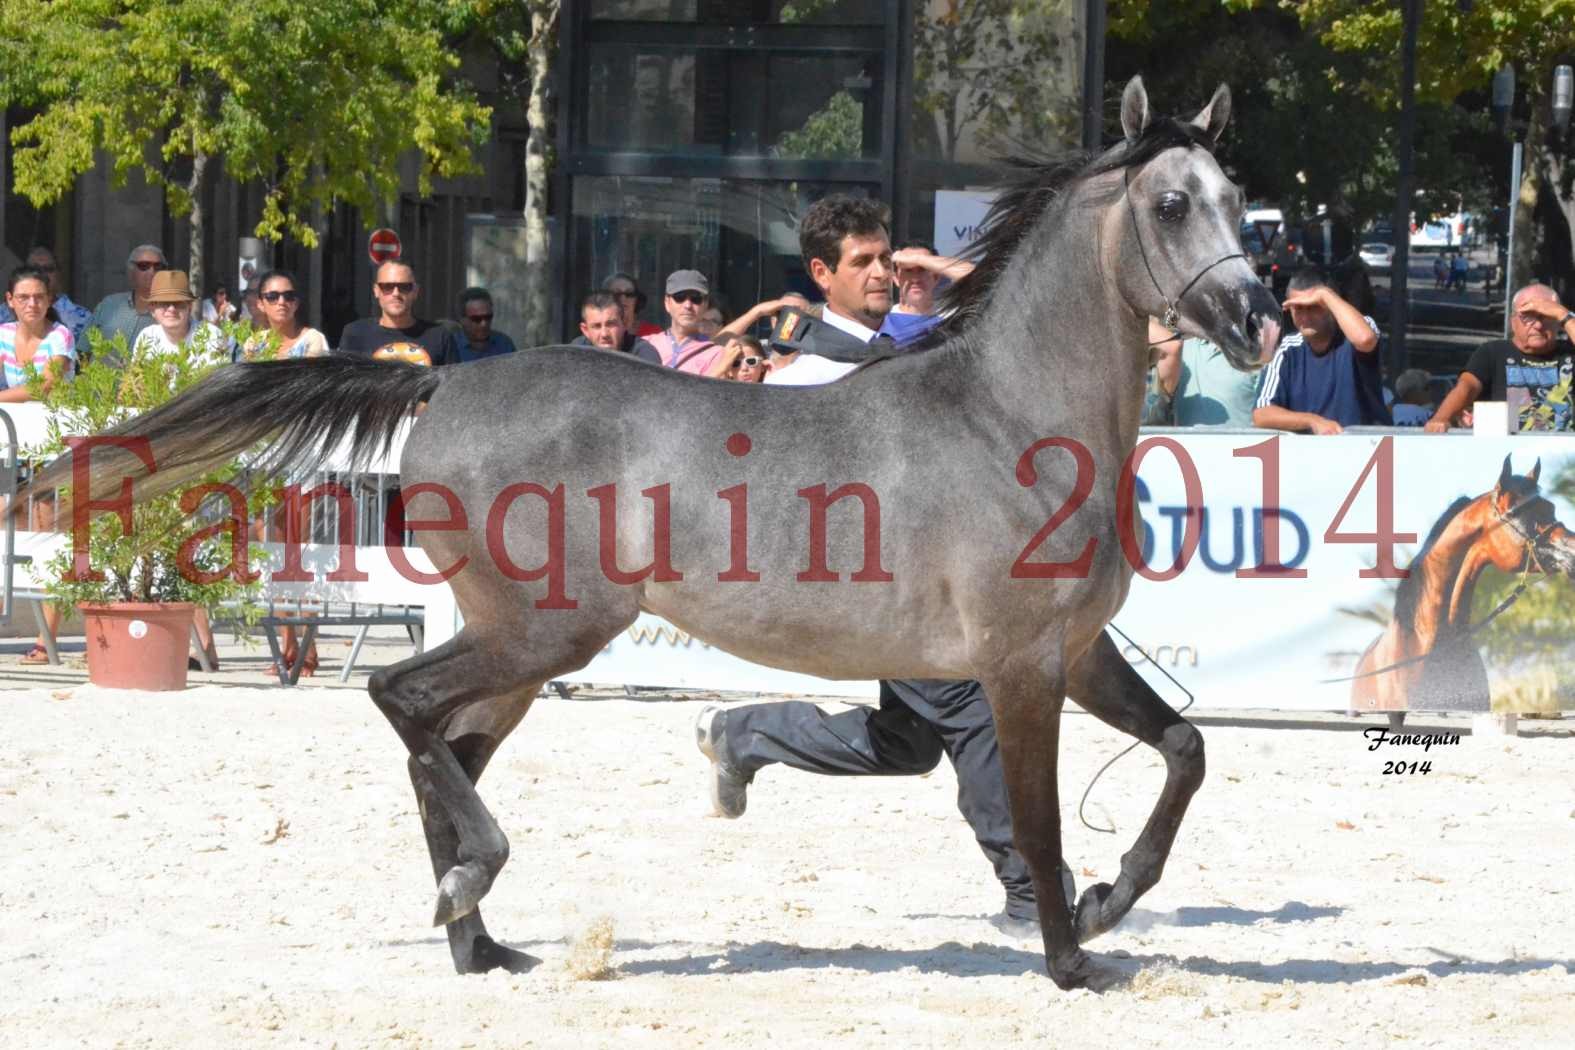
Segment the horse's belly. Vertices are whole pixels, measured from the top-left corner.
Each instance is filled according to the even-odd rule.
[[[798,608],[763,609],[759,603],[735,606],[725,602],[707,603],[679,599],[674,593],[657,590],[647,593],[640,606],[646,611],[663,618],[694,637],[745,660],[785,670],[839,680],[865,680],[889,677],[974,678],[961,627],[946,622],[915,628],[912,620],[903,628],[901,618],[849,615],[827,607],[809,612]]]

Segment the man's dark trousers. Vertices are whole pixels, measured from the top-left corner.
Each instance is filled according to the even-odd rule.
[[[1012,844],[1012,828],[992,716],[981,686],[976,681],[894,680],[881,682],[879,708],[860,705],[833,715],[807,702],[779,702],[729,709],[723,722],[727,762],[750,780],[764,766],[777,762],[809,772],[836,775],[918,775],[934,769],[943,752],[950,758],[958,779],[958,806],[1006,890],[1008,916],[1038,920],[1034,894],[1026,863]]]

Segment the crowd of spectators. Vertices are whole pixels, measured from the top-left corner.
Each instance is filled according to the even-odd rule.
[[[1284,292],[1286,333],[1261,373],[1241,373],[1207,340],[1183,337],[1150,320],[1148,341],[1154,360],[1142,419],[1149,425],[1221,425],[1333,434],[1352,426],[1418,426],[1431,433],[1470,424],[1476,400],[1507,401],[1517,430],[1575,430],[1570,394],[1575,358],[1566,340],[1574,317],[1553,290],[1537,283],[1518,290],[1511,302],[1510,339],[1484,341],[1448,393],[1425,371],[1409,368],[1385,384],[1379,365],[1380,332],[1373,318],[1355,307],[1319,269],[1307,265],[1292,275]],[[457,323],[424,319],[418,312],[422,292],[411,264],[397,259],[378,266],[371,285],[377,315],[346,324],[336,344],[303,321],[301,289],[291,273],[275,269],[248,283],[238,302],[224,283],[199,300],[183,272],[169,269],[162,248],[143,243],[127,256],[126,290],[109,294],[90,312],[61,290],[58,262],[48,248],[35,248],[12,275],[0,314],[0,401],[26,400],[25,374],[30,364],[54,382],[86,355],[89,330],[99,333],[99,346],[158,353],[196,344],[218,359],[253,359],[268,350],[282,357],[338,353],[454,366],[515,352],[514,341],[496,328],[493,295],[485,288],[469,287],[458,297]],[[760,302],[731,317],[712,290],[711,276],[697,269],[675,269],[665,280],[658,325],[646,315],[647,296],[631,273],[616,272],[579,301],[577,346],[629,355],[663,367],[713,378],[752,383],[804,384],[828,381],[846,369],[823,354],[800,355],[794,341],[759,338],[784,313],[821,320],[822,326],[865,341],[883,335],[899,347],[915,341],[939,321],[935,295],[944,282],[966,275],[972,265],[915,242],[889,250],[885,262],[857,257],[817,278],[818,254],[804,253],[811,280],[842,282],[865,304],[848,317],[792,293]]]
[[[1380,369],[1380,333],[1376,322],[1341,296],[1321,270],[1308,265],[1291,277],[1283,303],[1289,323],[1276,351],[1260,374],[1238,372],[1207,340],[1181,337],[1150,320],[1148,339],[1155,356],[1143,418],[1145,424],[1183,426],[1218,425],[1245,426],[1317,434],[1337,434],[1352,426],[1415,426],[1433,434],[1472,424],[1472,408],[1478,399],[1507,402],[1513,429],[1520,432],[1575,432],[1571,410],[1575,355],[1567,339],[1575,335],[1575,316],[1548,286],[1533,283],[1517,291],[1510,303],[1510,339],[1489,339],[1476,348],[1451,390],[1440,399],[1433,396],[1434,379],[1424,369],[1405,369],[1386,387]]]

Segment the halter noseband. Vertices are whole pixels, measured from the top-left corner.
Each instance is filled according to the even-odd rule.
[[[1189,281],[1174,301],[1167,296],[1154,274],[1148,258],[1130,193],[1131,168],[1126,168],[1123,174],[1126,200],[1141,258],[1151,282],[1167,306],[1161,323],[1167,328],[1175,332],[1179,318],[1178,309],[1186,294],[1210,271],[1221,263],[1235,259],[1248,259],[1246,252],[1239,252],[1225,255],[1201,270]]]
[[[1533,496],[1510,507],[1508,512],[1500,511],[1495,500],[1490,500],[1490,506],[1496,519],[1513,533],[1524,546],[1528,570],[1532,567],[1544,575],[1549,575],[1538,554],[1546,535],[1556,526],[1558,522],[1549,522],[1533,531],[1528,531],[1526,527],[1513,516],[1521,507],[1538,497]]]

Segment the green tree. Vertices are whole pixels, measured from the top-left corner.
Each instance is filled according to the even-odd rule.
[[[1278,203],[1298,220],[1311,218],[1320,204],[1352,234],[1392,212],[1398,165],[1394,128],[1393,96],[1352,87],[1393,71],[1375,68],[1370,56],[1337,50],[1301,22],[1295,9],[1245,0],[1184,0],[1160,6],[1124,0],[1111,8],[1111,40],[1107,48],[1107,94],[1114,94],[1134,72],[1144,74],[1151,97],[1175,108],[1201,104],[1221,81],[1232,87],[1232,126],[1221,145],[1220,158],[1254,200]],[[1433,100],[1419,108],[1416,167],[1423,193],[1416,206],[1421,215],[1454,211],[1462,202],[1485,209],[1493,203],[1491,171],[1480,139],[1490,135],[1486,115]]]
[[[1054,0],[948,0],[914,5],[914,105],[935,118],[943,157],[954,161],[966,132],[975,131],[986,144],[997,144],[1011,137],[1031,142],[1077,144],[1080,114],[1076,90],[1068,91],[1081,50],[1065,31],[1070,24],[1067,6]]]
[[[525,249],[525,330],[519,334],[524,345],[540,345],[551,341],[551,283],[548,191],[554,157],[552,145],[552,109],[549,92],[554,73],[561,8],[561,0],[434,0],[436,19],[458,43],[480,42],[498,63],[502,90],[524,104],[528,130],[525,154],[524,187]]]
[[[399,193],[402,155],[417,154],[419,187],[427,193],[432,176],[451,176],[474,170],[473,147],[485,138],[489,112],[454,75],[459,58],[447,48],[433,9],[423,5],[389,5],[370,0],[255,0],[241,5],[218,0],[0,0],[0,104],[34,107],[38,115],[13,129],[16,191],[41,206],[65,194],[103,152],[120,182],[134,168],[164,190],[173,212],[191,215],[192,283],[201,285],[204,188],[216,159],[236,181],[258,180],[268,189],[257,235],[277,240],[288,233],[310,246],[318,241],[312,217],[338,201],[368,208]]]
[[[1575,171],[1567,144],[1549,132],[1552,68],[1575,52],[1575,0],[1478,0],[1469,4],[1442,2],[1423,4],[1417,39],[1417,101],[1450,105],[1469,93],[1486,91],[1495,72],[1507,62],[1514,66],[1528,119],[1525,132],[1528,159],[1519,195],[1516,274],[1530,275],[1539,240],[1535,220],[1540,196],[1546,190],[1567,231],[1575,237]],[[1394,59],[1402,34],[1401,11],[1395,2],[1373,3],[1368,0],[1281,0],[1334,50],[1360,57],[1364,64],[1343,86],[1381,104],[1392,105],[1398,88]],[[1552,261],[1561,273],[1571,274],[1575,263],[1567,254]]]

